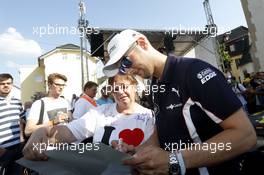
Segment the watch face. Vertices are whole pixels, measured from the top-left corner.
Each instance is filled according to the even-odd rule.
[[[170,171],[169,169],[170,175],[178,175],[179,173],[180,167],[179,169],[179,164],[175,163],[170,165]]]
[[[169,165],[170,163],[169,170],[169,174],[172,175],[176,175],[180,174],[180,168],[179,163],[178,161],[175,153],[170,153],[169,158]]]

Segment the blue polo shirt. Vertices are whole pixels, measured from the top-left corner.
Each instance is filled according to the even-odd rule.
[[[102,98],[98,98],[100,99],[96,100],[96,102],[98,105],[109,104],[114,103],[112,99],[108,98],[106,99]]]
[[[241,108],[241,103],[228,85],[222,73],[217,69],[211,65],[198,59],[188,58],[180,58],[172,56],[168,56],[161,79],[158,83],[159,91],[155,93],[153,90],[154,100],[154,110],[156,114],[156,122],[160,146],[165,150],[170,151],[173,149],[187,149],[204,142],[224,130],[218,125],[232,114]],[[236,170],[236,162],[229,161],[219,165],[208,168],[191,169],[187,171],[186,175],[193,174],[203,174],[207,172],[210,174],[235,174]],[[196,147],[196,149],[210,149],[213,157],[213,152],[216,151],[214,147],[219,145],[205,145],[202,147]],[[227,145],[227,143],[221,144],[221,149],[230,149],[232,145]]]

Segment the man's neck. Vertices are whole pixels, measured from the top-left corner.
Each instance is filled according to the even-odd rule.
[[[10,98],[11,98],[10,93],[8,94],[4,94],[0,93],[0,97],[3,98],[7,99]]]
[[[159,53],[158,54],[155,59],[154,65],[154,69],[153,76],[157,78],[158,79],[160,79],[163,73],[167,58],[167,56],[163,54]]]
[[[109,98],[107,97],[102,96],[101,98],[104,100],[107,100]]]
[[[53,100],[58,99],[60,96],[59,95],[49,94],[48,93],[48,98],[52,99]]]
[[[0,94],[0,98],[6,98],[6,96],[2,94]]]
[[[9,92],[9,94],[5,95],[7,94],[0,94],[0,97],[3,98],[4,98],[4,99],[8,104],[12,102],[11,101],[12,96],[10,94]]]
[[[85,93],[83,94],[92,99],[94,99],[92,97]]]

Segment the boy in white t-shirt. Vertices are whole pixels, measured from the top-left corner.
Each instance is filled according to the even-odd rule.
[[[70,113],[71,108],[70,103],[65,99],[61,97],[60,97],[64,88],[66,85],[67,80],[66,76],[57,73],[53,73],[48,76],[48,86],[49,88],[47,97],[44,97],[34,102],[31,107],[28,115],[27,120],[25,131],[25,134],[29,136],[30,134],[39,128],[46,126],[50,126],[69,121],[71,117],[71,111]]]
[[[109,83],[112,88],[112,93],[115,99],[116,103],[103,105],[93,110],[91,110],[79,119],[73,121],[67,125],[60,125],[52,127],[39,128],[35,133],[33,133],[24,149],[24,155],[27,159],[38,160],[46,160],[47,156],[32,147],[38,143],[43,143],[43,140],[52,140],[61,143],[70,143],[90,137],[94,136],[93,141],[96,142],[102,142],[106,144],[110,144],[112,140],[117,140],[121,138],[125,143],[136,146],[140,145],[144,142],[153,134],[154,128],[154,118],[150,110],[141,106],[135,102],[136,94],[136,86],[137,82],[131,75],[117,75],[109,79]]]

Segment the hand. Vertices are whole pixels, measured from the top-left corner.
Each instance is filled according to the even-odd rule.
[[[125,153],[127,153],[131,155],[132,155],[136,152],[136,148],[132,145],[129,145],[123,142],[122,143],[121,145],[118,145],[118,141],[114,140],[111,142],[111,146],[115,149]],[[120,147],[121,149],[121,150],[119,149]]]
[[[63,113],[59,115],[60,120],[63,122],[67,122],[69,118],[67,114],[65,113]]]
[[[56,131],[51,137],[49,133],[49,132],[51,129],[47,127],[44,127],[37,130],[33,133],[32,134],[29,139],[23,150],[23,154],[26,159],[35,160],[47,160],[48,158],[43,152],[45,151],[49,143],[54,143],[55,141],[55,136],[57,133]]]
[[[131,158],[123,160],[123,164],[125,165],[129,165],[134,167],[136,171],[140,173],[141,174],[147,174],[151,175],[160,174],[168,174],[169,169],[168,165],[169,159],[169,152],[165,151],[162,149],[158,147],[150,145],[150,146],[143,147],[136,152]]]
[[[53,122],[54,125],[64,122],[67,122],[68,120],[68,115],[67,114],[62,112],[58,112],[58,113],[54,119]]]

